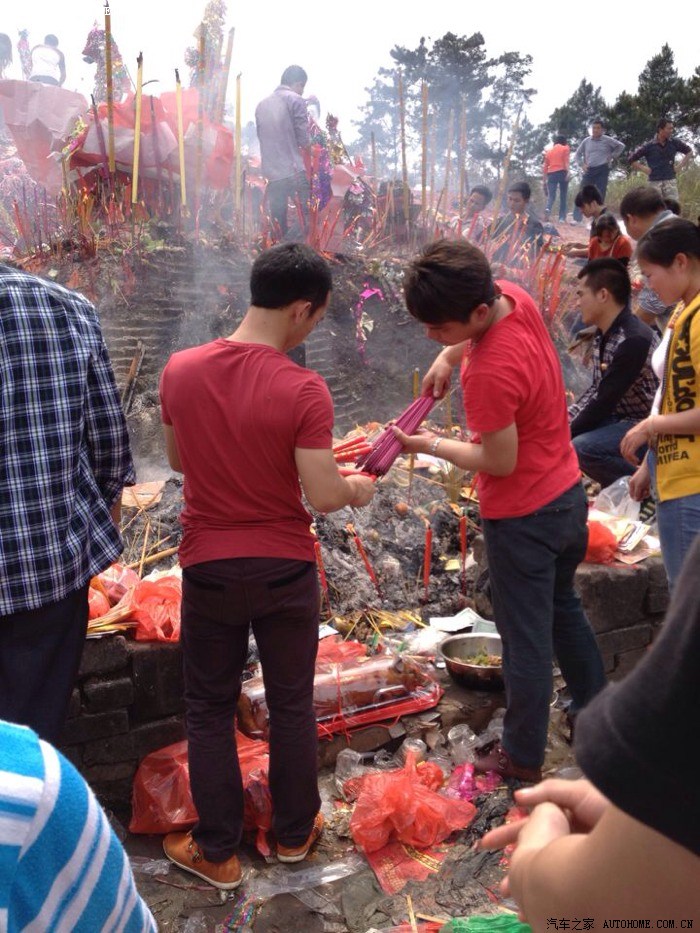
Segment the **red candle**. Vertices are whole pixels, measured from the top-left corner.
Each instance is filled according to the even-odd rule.
[[[425,543],[423,571],[424,595],[427,600],[428,592],[431,566],[432,546],[432,527],[426,522]]]

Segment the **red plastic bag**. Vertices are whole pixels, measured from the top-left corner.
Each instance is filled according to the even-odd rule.
[[[118,563],[115,563],[97,576],[110,602],[111,606],[116,606],[129,590],[134,588],[141,582],[138,574],[132,569]]]
[[[588,523],[589,538],[588,544],[584,560],[588,562],[606,564],[614,561],[617,548],[617,541],[612,531],[602,523],[591,519]]]
[[[317,657],[317,662],[340,663],[368,655],[366,645],[351,640],[347,641],[343,640],[341,635],[324,637],[319,643]]]
[[[132,818],[128,829],[133,833],[163,833],[190,828],[197,820],[197,813],[191,795],[186,741],[182,741],[151,753],[142,760],[134,779],[132,794]],[[250,739],[236,732],[236,741],[244,788],[244,831],[257,831],[256,846],[262,855],[271,854],[266,835],[272,824],[272,806],[268,781],[269,749],[267,743]]]
[[[405,766],[399,770],[367,775],[363,781],[357,803],[350,822],[351,835],[356,844],[369,852],[374,852],[393,840],[419,848],[425,848],[444,841],[453,831],[467,827],[476,813],[476,807],[470,802],[443,797],[422,783],[413,754],[409,753]]]
[[[130,601],[133,616],[138,623],[135,632],[135,640],[175,642],[179,641],[180,633],[180,618],[182,594],[182,584],[180,578],[173,576],[165,576],[155,581],[141,580],[133,591]]]
[[[106,614],[111,609],[110,604],[108,599],[102,591],[91,584],[88,591],[89,620],[96,619]]]

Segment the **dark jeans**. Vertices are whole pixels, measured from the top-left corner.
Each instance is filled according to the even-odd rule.
[[[581,189],[586,185],[592,184],[596,186],[600,192],[604,202],[606,194],[610,168],[607,163],[602,165],[593,167],[588,169],[584,174],[581,183]],[[575,220],[580,221],[583,216],[578,208],[575,208],[573,214]]]
[[[578,456],[580,468],[585,474],[605,488],[624,476],[631,476],[637,469],[623,458],[620,452],[620,444],[625,435],[636,423],[632,421],[615,421],[608,419],[592,430],[578,435],[571,440]],[[640,449],[641,458],[646,452],[646,446]]]
[[[559,220],[565,223],[567,212],[567,201],[568,185],[567,172],[563,170],[548,173],[546,177],[547,183],[547,198],[546,211],[550,215],[557,193],[559,189]]]
[[[554,653],[572,697],[572,713],[579,712],[605,684],[604,669],[595,637],[574,587],[575,570],[585,555],[587,543],[587,502],[581,483],[534,513],[518,518],[483,521],[495,622],[503,643],[503,666],[507,705],[504,721],[503,746],[516,764],[530,768],[539,768],[544,760],[553,683],[552,660]]]
[[[0,718],[31,727],[43,739],[55,744],[59,742],[70,699],[76,680],[85,643],[88,617],[87,584],[61,600],[35,610],[27,610],[0,617]]]
[[[319,591],[314,564],[306,561],[274,558],[237,558],[202,563],[183,570],[182,639],[190,784],[199,819],[193,833],[206,858],[217,863],[228,859],[239,846],[243,827],[243,788],[235,741],[234,718],[241,685],[241,675],[247,658],[249,630],[251,624],[260,655],[270,720],[270,753],[269,782],[273,805],[273,828],[278,841],[293,848],[306,842],[320,806],[317,778],[317,727],[313,704],[313,688],[318,641]]]
[[[293,203],[293,211],[298,220],[294,225],[294,229],[300,234],[299,239],[304,239],[308,225],[310,189],[308,178],[305,172],[300,172],[288,178],[268,182],[266,191],[268,200],[270,216],[274,224],[278,226],[281,238],[285,238],[289,230],[288,215],[288,202],[291,197]],[[301,208],[301,217],[299,217],[299,208]]]

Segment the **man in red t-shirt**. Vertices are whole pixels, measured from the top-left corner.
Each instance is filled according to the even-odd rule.
[[[409,452],[429,452],[465,470],[478,472],[480,506],[489,567],[495,621],[503,643],[503,665],[507,702],[503,740],[475,762],[477,771],[497,770],[505,777],[539,781],[545,751],[552,686],[552,656],[554,652],[572,696],[572,714],[578,712],[605,684],[601,655],[573,584],[576,568],[585,555],[587,540],[587,504],[575,452],[571,445],[560,361],[535,303],[522,288],[504,281],[494,282],[486,257],[470,243],[442,240],[429,245],[409,267],[403,284],[408,311],[425,325],[427,336],[446,345],[424,378],[423,390],[441,398],[448,389],[453,368],[460,363],[465,412],[472,439],[466,443],[426,432],[409,437],[395,427],[394,431]]]
[[[310,516],[302,504],[300,482],[309,503],[321,512],[368,504],[375,490],[369,476],[341,477],[332,454],[333,405],[326,384],[319,375],[296,365],[284,354],[304,340],[327,311],[332,283],[328,264],[307,245],[285,243],[258,256],[251,272],[251,306],[233,335],[172,355],[161,376],[160,394],[168,457],[172,468],[184,474],[183,540],[179,550],[183,573],[182,640],[190,781],[199,820],[192,833],[169,833],[163,845],[171,861],[220,888],[233,889],[242,881],[237,852],[243,827],[243,793],[234,732],[234,718],[251,625],[259,649],[270,716],[270,786],[278,858],[285,862],[302,861],[323,828],[317,781],[317,728],[313,705],[313,682],[318,640],[319,596]]]

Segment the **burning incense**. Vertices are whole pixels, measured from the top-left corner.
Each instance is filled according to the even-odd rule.
[[[240,213],[241,203],[241,188],[242,172],[241,147],[241,72],[236,77],[236,105],[235,128],[235,184],[234,203],[236,214]]]
[[[140,148],[141,126],[142,96],[143,70],[143,55],[140,51],[137,61],[137,82],[135,102],[136,109],[135,114],[134,141],[132,172],[132,204],[138,204],[138,191]]]
[[[186,181],[184,141],[183,118],[182,93],[182,88],[178,69],[175,69],[176,85],[176,98],[177,114],[178,136],[180,179],[181,197],[181,206],[186,207]]]
[[[424,599],[427,603],[428,597],[432,552],[432,529],[430,523],[426,520],[425,540],[424,551],[423,574]]]

